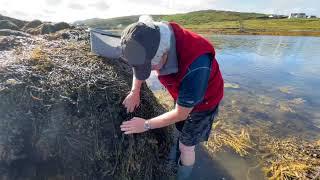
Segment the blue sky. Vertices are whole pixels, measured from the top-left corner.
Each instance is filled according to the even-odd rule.
[[[271,0],[267,1],[259,0],[252,1],[248,0],[133,0],[62,0],[0,0],[0,14],[26,20],[39,19],[45,21],[61,21],[72,22],[78,20],[93,18],[107,18],[139,14],[167,14],[180,13],[207,9],[226,10],[246,12],[258,12],[272,14],[281,14],[288,15],[292,12],[304,12],[308,14],[320,16],[320,0],[310,0],[306,1],[300,0]]]

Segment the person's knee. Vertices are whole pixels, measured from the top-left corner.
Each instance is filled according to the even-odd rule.
[[[187,146],[182,143],[179,141],[179,149],[181,153],[194,153],[195,149],[195,146]]]

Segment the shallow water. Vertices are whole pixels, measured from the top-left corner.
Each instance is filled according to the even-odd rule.
[[[225,90],[227,96],[228,92],[241,91],[247,92],[248,94],[252,93],[257,96],[264,96],[268,98],[273,98],[272,102],[279,101],[288,101],[299,98],[303,99],[303,111],[308,111],[314,118],[308,119],[320,127],[320,117],[317,110],[320,105],[320,73],[320,38],[316,37],[301,37],[279,36],[255,36],[233,35],[204,35],[215,45],[216,51],[216,57],[219,63],[225,82],[226,83],[239,86],[238,88],[228,87]],[[161,86],[154,75],[148,80],[152,90],[159,90]]]
[[[272,136],[280,138],[284,138],[290,136],[301,136],[309,140],[320,139],[320,90],[320,38],[314,37],[265,36],[223,35],[204,35],[215,45],[216,51],[216,57],[219,63],[225,82],[225,96],[222,105],[224,109],[223,113],[227,114],[228,120],[234,123],[235,126],[245,124],[251,126],[255,126],[258,121],[268,123],[272,129]],[[227,173],[231,179],[247,179],[246,175],[247,169],[257,164],[250,158],[244,159],[235,155],[231,152],[227,151],[212,158],[216,165],[224,167]],[[206,171],[197,171],[195,177],[200,179],[214,173],[207,166],[200,163]],[[158,90],[162,87],[153,75],[148,82],[152,90]],[[258,170],[254,170],[257,172],[252,172],[250,179],[263,179],[263,174]],[[205,156],[203,152],[199,154],[200,159]],[[225,177],[221,176],[217,179],[230,179]],[[235,113],[228,113],[233,110]]]
[[[226,82],[239,84],[240,88],[248,93],[252,92],[256,95],[271,97],[276,101],[289,101],[296,98],[302,98],[304,101],[303,106],[295,112],[304,114],[306,110],[310,115],[309,121],[320,127],[320,118],[318,112],[320,105],[320,74],[320,38],[312,37],[295,37],[273,36],[224,36],[207,36],[216,46],[217,56],[224,78]]]

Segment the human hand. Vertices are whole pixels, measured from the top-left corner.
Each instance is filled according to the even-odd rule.
[[[146,131],[144,127],[145,122],[146,120],[142,118],[136,117],[135,117],[128,121],[125,121],[120,125],[121,131],[124,131],[124,134],[130,134],[137,133],[141,133]]]
[[[124,105],[127,110],[127,113],[131,113],[132,112],[139,106],[140,102],[140,92],[138,91],[130,91],[130,92],[124,100],[122,104]]]

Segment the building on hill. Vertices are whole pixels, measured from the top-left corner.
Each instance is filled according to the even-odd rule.
[[[280,15],[272,14],[268,16],[268,18],[273,19],[281,19],[288,18],[288,16],[282,15]]]
[[[307,17],[308,19],[317,18],[317,16],[313,15],[308,15]]]
[[[307,18],[307,15],[304,13],[291,13],[289,17],[288,16],[289,19],[294,18]]]

